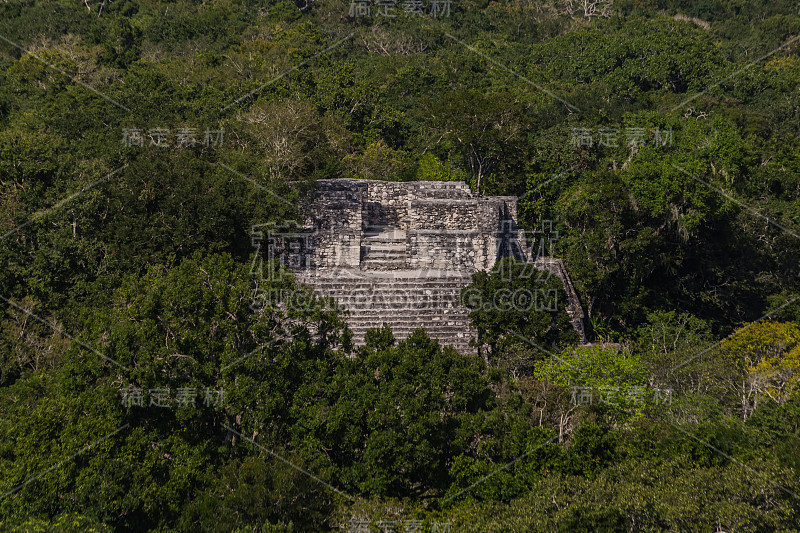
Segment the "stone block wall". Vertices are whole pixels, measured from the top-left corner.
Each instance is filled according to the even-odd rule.
[[[362,199],[365,209],[365,226],[386,225],[406,229],[409,209],[408,205],[411,198],[411,191],[400,182],[384,182],[369,180],[363,180],[368,184]]]
[[[421,270],[426,269],[471,272],[477,271],[476,259],[484,258],[476,250],[478,232],[474,230],[450,230],[446,232],[439,230],[417,229],[419,230],[409,230],[408,239],[409,267],[414,270]]]
[[[308,213],[308,218],[305,225],[313,235],[309,252],[311,257],[307,263],[311,269],[358,268],[360,261],[360,249],[363,220],[363,196],[366,189],[365,183],[339,183],[334,180],[327,180],[320,187],[312,209]]]
[[[479,228],[477,215],[479,210],[480,199],[474,198],[465,199],[459,198],[451,199],[435,198],[418,198],[411,201],[411,210],[409,218],[410,227],[415,229],[442,230],[475,230]]]

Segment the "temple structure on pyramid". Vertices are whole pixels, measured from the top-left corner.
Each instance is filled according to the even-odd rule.
[[[348,312],[348,322],[357,345],[362,343],[366,330],[387,324],[399,340],[422,326],[431,337],[464,353],[476,353],[469,341],[476,336],[468,320],[469,309],[460,302],[461,289],[470,283],[471,275],[480,270],[490,270],[500,258],[509,256],[530,263],[534,268],[557,275],[564,285],[568,301],[562,302],[584,343],[583,313],[579,300],[560,259],[538,256],[517,221],[517,198],[508,196],[489,197],[474,193],[464,182],[392,182],[373,180],[336,179],[318,181],[315,194],[305,209],[305,219],[302,225],[262,225],[254,227],[253,242],[262,249],[266,259],[276,259],[295,272],[299,281],[311,287],[318,295],[331,297]]]

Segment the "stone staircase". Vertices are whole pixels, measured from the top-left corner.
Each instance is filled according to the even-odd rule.
[[[544,270],[556,275],[562,283],[568,299],[566,310],[572,324],[579,336],[579,344],[587,344],[587,340],[584,321],[585,315],[576,291],[573,286],[567,271],[563,263],[562,259],[554,257],[537,257],[529,260],[538,270]]]
[[[467,275],[449,275],[452,273],[425,271],[425,277],[420,277],[420,272],[411,270],[389,271],[338,270],[329,272],[318,271],[312,274],[303,274],[299,280],[308,285],[320,296],[330,296],[348,312],[347,321],[354,335],[355,345],[363,345],[365,332],[369,329],[388,325],[397,340],[406,339],[416,328],[424,328],[430,337],[438,340],[443,344],[451,345],[463,353],[476,353],[476,349],[469,346],[469,342],[476,334],[469,326],[468,309],[460,304],[460,290],[471,281]]]
[[[376,270],[380,271],[401,270],[408,268],[407,259],[406,232],[396,228],[384,226],[370,226],[365,229],[361,243],[361,270]]]

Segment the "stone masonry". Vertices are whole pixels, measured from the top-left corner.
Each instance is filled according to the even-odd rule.
[[[267,257],[277,259],[296,272],[299,281],[309,286],[319,295],[331,297],[348,312],[348,322],[357,345],[362,344],[366,330],[388,324],[397,339],[404,339],[417,328],[424,327],[430,336],[465,353],[475,353],[469,342],[476,334],[469,324],[468,309],[460,303],[460,290],[470,283],[470,275],[480,270],[489,270],[501,257],[510,256],[532,263],[535,268],[549,271],[560,278],[568,295],[567,310],[583,342],[583,314],[578,298],[560,259],[532,256],[523,230],[517,223],[517,197],[488,197],[473,193],[464,182],[392,182],[369,180],[338,179],[318,181],[315,196],[305,209],[306,217],[302,228],[282,232],[273,228],[267,237]]]

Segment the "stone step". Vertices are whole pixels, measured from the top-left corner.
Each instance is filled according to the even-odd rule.
[[[397,260],[375,259],[371,260],[366,260],[362,262],[361,268],[365,271],[387,271],[396,269],[399,266],[405,265],[404,260],[397,259]]]
[[[393,317],[389,315],[385,316],[369,318],[363,317],[360,320],[354,321],[354,324],[368,324],[379,323],[382,321],[389,323],[390,322],[398,325],[417,326],[421,327],[447,325],[469,325],[470,322],[468,317],[446,316],[440,316],[436,320],[432,317],[423,320],[417,317],[410,316],[404,317]],[[351,315],[350,318],[356,318]]]
[[[419,323],[409,324],[394,324],[383,320],[385,321],[349,327],[357,335],[362,335],[369,329],[381,328],[385,323],[393,331],[413,331],[417,329],[423,329],[431,334],[448,333],[457,333],[461,332],[472,335],[473,331],[468,325],[449,324],[436,327],[428,326]]]
[[[349,316],[355,325],[380,324],[381,321],[398,325],[414,326],[421,327],[437,327],[443,325],[469,325],[470,321],[467,316],[462,317],[454,316],[441,316],[434,320],[433,316],[422,320],[418,317],[409,316],[401,317],[393,317],[388,315],[377,317],[361,317],[357,320],[352,320],[358,317]]]
[[[430,297],[426,298],[416,297],[400,297],[382,298],[354,295],[336,295],[326,294],[325,296],[333,298],[338,304],[359,316],[389,312],[395,314],[408,313],[417,314],[421,316],[438,316],[437,313],[446,313],[451,314],[457,312],[466,316],[471,310],[462,305],[458,298],[440,298]]]
[[[475,337],[475,333],[468,328],[460,327],[438,328],[427,328],[420,326],[399,326],[391,324],[387,324],[395,336],[407,336],[419,329],[423,329],[433,338],[458,338],[469,339]],[[367,331],[371,329],[378,329],[382,328],[384,324],[378,324],[367,327],[357,328],[350,328],[355,339],[362,339]]]
[[[377,267],[384,266],[383,270],[395,270],[405,265],[407,261],[402,257],[368,257],[361,260],[361,271],[369,270],[373,270]]]
[[[469,325],[470,321],[465,317],[444,317],[440,320],[423,320],[413,317],[402,317],[380,316],[382,317],[364,318],[357,320],[351,320],[354,326],[364,326],[374,324],[380,325],[382,322],[391,323],[399,326],[428,327]]]
[[[361,263],[361,271],[382,270],[386,271],[390,270],[394,270],[405,265],[406,264],[405,259],[400,257],[392,258],[379,257],[377,258],[365,258]]]
[[[408,307],[414,309],[418,308],[425,309],[437,303],[461,306],[462,302],[458,292],[423,294],[411,292],[396,292],[342,291],[315,291],[314,294],[318,297],[328,297],[341,299],[341,303],[350,302],[354,305],[369,305],[376,308],[381,308],[385,302],[386,307],[396,307],[400,304],[404,304]]]
[[[317,295],[324,296],[338,296],[359,295],[359,297],[365,297],[369,295],[384,298],[394,295],[407,299],[416,296],[420,297],[431,296],[435,296],[441,298],[451,298],[457,301],[460,297],[461,287],[444,288],[426,287],[397,287],[393,288],[381,287],[331,287],[313,287],[312,289]]]
[[[453,334],[449,334],[435,335],[428,333],[429,338],[438,340],[440,344],[453,346],[460,351],[465,351],[465,353],[475,353],[474,348],[469,348],[469,342],[474,338],[460,337],[454,337]],[[396,340],[401,341],[406,339],[411,336],[414,332],[399,333],[393,332],[393,335]],[[354,346],[362,346],[365,344],[364,335],[357,339],[354,334],[353,341]]]
[[[447,332],[439,334],[430,332],[426,332],[430,338],[439,340],[441,344],[454,346],[460,351],[467,348],[467,353],[474,353],[473,349],[468,347],[469,342],[475,338],[472,336],[464,336],[460,337],[451,332]],[[393,330],[392,333],[396,340],[404,340],[411,336],[415,330],[403,331],[397,331]],[[360,335],[353,334],[353,341],[356,346],[363,345],[364,341],[365,332]]]
[[[399,260],[395,262],[383,260],[375,260],[371,261],[366,261],[362,262],[362,269],[366,271],[389,271],[394,270],[400,267],[405,266],[405,260],[401,261]]]
[[[469,323],[469,317],[465,314],[445,313],[422,315],[412,315],[409,310],[405,310],[401,313],[396,314],[390,310],[382,310],[378,312],[385,314],[376,315],[376,313],[368,314],[355,314],[351,312],[348,314],[349,318],[354,319],[359,323],[365,323],[383,320],[398,322],[400,321],[407,322],[412,322],[424,324],[439,324],[445,322],[460,322]]]
[[[475,335],[470,331],[464,328],[447,330],[433,330],[426,328],[417,327],[413,328],[408,328],[392,327],[392,325],[388,325],[395,338],[406,338],[419,329],[424,330],[431,338],[451,340],[454,339],[461,340],[465,342],[475,338]],[[351,329],[355,343],[362,343],[368,331],[372,329],[380,329],[382,326],[373,327],[355,330]]]
[[[369,240],[375,239],[378,240],[386,240],[404,242],[406,238],[406,232],[400,228],[380,225],[381,226],[367,226],[363,232],[364,239]]]
[[[404,253],[407,253],[407,244],[405,240],[375,239],[362,239],[360,245],[362,249],[381,249],[400,250]]]
[[[405,241],[398,241],[386,239],[363,239],[360,245],[362,249],[371,250],[391,250],[393,251],[398,250],[406,254],[407,249]]]
[[[405,263],[406,261],[406,256],[403,250],[392,250],[381,249],[377,250],[370,250],[362,254],[361,261],[370,260],[377,260],[381,259],[386,260],[399,260]]]
[[[367,279],[371,274],[364,274],[364,278],[360,279],[333,279],[314,281],[300,280],[312,287],[328,287],[340,285],[344,285],[355,288],[371,287],[386,288],[392,287],[419,288],[435,288],[440,287],[444,289],[451,289],[468,285],[467,280],[457,280],[437,282],[422,278],[418,280],[400,279],[394,280],[388,279],[379,281]]]
[[[400,289],[388,290],[376,290],[367,288],[359,289],[346,288],[336,289],[325,289],[316,288],[312,290],[318,296],[325,296],[354,299],[357,301],[371,301],[378,302],[383,301],[392,302],[407,301],[424,302],[430,300],[460,302],[460,290],[454,289],[449,291],[445,290],[428,289],[416,290]]]
[[[355,324],[363,324],[374,323],[382,321],[398,323],[419,324],[422,326],[428,325],[435,326],[448,323],[470,324],[469,316],[458,313],[444,312],[437,315],[415,315],[406,310],[402,313],[396,314],[389,310],[382,310],[380,315],[373,314],[369,315],[356,315],[348,312],[347,317]]]
[[[417,330],[422,328],[431,338],[446,339],[452,339],[452,338],[468,340],[475,337],[475,334],[467,328],[452,328],[448,329],[444,328],[437,329],[427,328],[420,326],[399,326],[391,324],[387,324],[391,330],[395,337],[407,337]],[[361,342],[368,330],[382,328],[383,324],[362,328],[351,329],[354,338],[357,342]]]
[[[421,327],[438,327],[444,325],[451,325],[470,326],[470,320],[466,317],[461,318],[455,317],[451,317],[447,319],[435,320],[427,319],[423,320],[412,317],[400,317],[394,318],[390,316],[383,316],[379,318],[352,317],[348,315],[347,318],[354,326],[359,325],[376,324],[380,325],[381,321],[398,325]]]
[[[399,285],[393,287],[369,285],[355,286],[332,285],[317,285],[312,287],[313,290],[322,294],[382,294],[382,295],[395,293],[405,295],[419,294],[420,295],[445,294],[450,294],[457,298],[463,288],[459,286],[444,287]]]
[[[351,314],[346,315],[349,321],[355,324],[369,324],[384,321],[396,323],[413,324],[436,326],[447,323],[470,324],[470,320],[468,316],[463,316],[459,315],[453,316],[445,316],[439,315],[438,317],[430,316],[423,316],[423,317],[407,315],[408,316],[395,316],[387,313],[378,317],[374,316],[358,316]]]
[[[436,287],[449,288],[457,286],[469,284],[469,280],[462,278],[448,278],[434,279],[422,277],[418,279],[398,278],[400,279],[384,278],[376,279],[376,278],[366,276],[359,278],[348,278],[344,277],[336,278],[303,278],[299,280],[313,287],[324,287],[336,284],[346,284],[353,287],[358,286],[395,287],[399,286],[410,287]]]
[[[441,308],[454,309],[462,306],[461,300],[453,295],[446,297],[437,297],[433,295],[399,295],[379,296],[368,294],[351,294],[317,293],[317,297],[330,297],[337,301],[341,306],[359,308],[372,312],[381,312],[385,310],[392,310],[407,309],[411,311]]]
[[[399,313],[404,312],[418,312],[422,317],[438,312],[462,312],[466,315],[470,310],[462,305],[458,299],[430,298],[376,298],[353,296],[318,295],[319,297],[331,297],[340,306],[353,312],[358,312],[359,316],[370,313],[375,314],[385,312]]]
[[[333,293],[314,293],[319,298],[329,297],[335,300],[342,306],[363,309],[369,312],[380,312],[393,309],[397,310],[406,309],[410,311],[420,311],[442,309],[452,310],[463,306],[463,302],[455,295],[388,295]],[[465,312],[470,311],[465,306]]]
[[[355,275],[351,274],[345,275],[320,277],[318,276],[305,276],[297,278],[299,281],[306,282],[310,284],[343,283],[376,284],[376,285],[401,283],[421,285],[444,286],[459,284],[466,285],[470,283],[470,278],[453,276],[452,277],[432,278],[424,275],[424,270],[417,278],[407,277],[393,277],[392,274],[387,274],[386,277],[380,277],[376,275],[365,275],[360,273],[356,270],[355,272],[362,275]]]
[[[386,260],[405,263],[406,261],[406,254],[401,250],[396,251],[392,250],[376,250],[374,251],[368,251],[362,255],[362,261],[369,260],[373,261],[378,260]]]
[[[462,308],[462,303],[457,298],[434,298],[406,297],[378,298],[369,296],[321,294],[317,296],[333,298],[340,306],[353,310],[362,310],[368,313],[378,313],[386,311],[407,311],[411,312],[416,311],[433,313],[437,309],[451,311]],[[469,309],[465,308],[464,313],[468,313]]]
[[[350,298],[340,297],[339,299],[332,297],[340,307],[349,310],[354,317],[366,317],[380,313],[390,312],[394,314],[418,312],[419,316],[436,316],[436,312],[461,312],[462,307],[458,300],[441,300],[437,299],[425,300],[416,299],[372,300],[365,298]],[[464,316],[468,315],[468,309],[464,308]]]
[[[390,312],[392,317],[408,316],[412,318],[417,317],[424,318],[446,316],[454,316],[467,318],[469,314],[469,309],[456,305],[453,301],[453,307],[414,307],[410,306],[399,308],[388,309],[376,306],[372,308],[361,307],[348,309],[351,317],[358,318],[362,318],[367,319],[371,317],[379,318],[383,316],[381,313]]]
[[[395,293],[402,294],[459,294],[463,286],[456,284],[444,287],[438,287],[434,285],[416,285],[399,282],[393,285],[385,284],[369,284],[349,285],[342,282],[320,285],[311,285],[312,289],[322,292],[334,292],[343,294],[352,293],[357,293],[362,294],[366,293],[387,294]]]
[[[377,240],[361,240],[360,246],[363,251],[376,250],[397,250],[401,251],[405,254],[408,254],[408,248],[405,241]]]
[[[362,238],[363,241],[368,242],[383,242],[406,243],[406,231],[398,231],[396,232],[382,232],[369,234],[365,232]]]
[[[367,310],[366,312],[352,313],[353,309],[345,309],[348,313],[349,318],[358,323],[370,323],[382,320],[398,322],[411,322],[423,324],[440,324],[446,322],[461,322],[468,323],[470,320],[468,314],[458,312],[457,308],[440,310],[438,314],[433,314],[433,311],[426,314],[419,313],[415,314],[412,309],[394,310],[389,309],[375,310]]]
[[[426,327],[421,324],[394,324],[386,322],[381,322],[367,325],[350,327],[355,336],[362,337],[368,329],[382,328],[385,323],[394,332],[400,334],[406,334],[414,331],[418,329],[423,329],[433,336],[438,336],[446,333],[457,335],[464,334],[464,336],[474,336],[473,330],[466,326],[451,325],[438,327]]]
[[[370,254],[383,252],[405,256],[406,254],[406,248],[404,244],[396,245],[397,244],[378,243],[374,244],[361,245],[362,254]]]
[[[421,327],[397,327],[390,324],[387,324],[396,338],[405,338],[409,336],[419,329],[423,329],[431,338],[444,339],[462,339],[467,342],[475,336],[473,332],[465,328],[439,329],[433,329]],[[382,323],[381,325],[372,326],[367,328],[358,328],[356,329],[350,328],[353,333],[353,337],[356,343],[362,343],[367,331],[373,329],[379,329],[383,327]]]
[[[401,319],[394,320],[389,317],[381,317],[380,319],[364,320],[356,320],[352,317],[348,317],[351,324],[351,329],[366,329],[376,327],[380,327],[382,323],[386,323],[395,328],[409,328],[414,329],[420,327],[428,329],[437,330],[444,328],[454,328],[466,330],[471,330],[471,324],[469,320],[465,319],[463,320],[453,319],[437,321],[425,320]]]
[[[361,259],[362,267],[365,260],[373,263],[376,261],[389,261],[395,264],[406,264],[406,257],[403,253],[397,254],[390,253],[384,252],[374,252],[376,253],[365,254]]]
[[[357,273],[357,269],[350,267],[337,267],[326,268],[318,267],[314,270],[309,270],[299,273],[304,277],[315,279],[344,278],[351,279],[355,279],[353,276]],[[435,281],[450,279],[461,279],[470,280],[470,275],[462,270],[432,270],[424,272],[424,279]],[[420,270],[415,270],[407,269],[400,271],[394,272],[390,275],[382,276],[374,276],[375,279],[420,279]]]
[[[411,309],[419,308],[423,309],[435,304],[461,306],[462,302],[458,294],[436,294],[390,293],[344,292],[325,291],[327,292],[314,292],[317,297],[329,297],[340,300],[341,304],[351,303],[350,305],[370,306],[376,308],[405,306]]]

